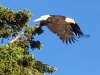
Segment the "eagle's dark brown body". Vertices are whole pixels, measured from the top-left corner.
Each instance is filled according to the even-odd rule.
[[[80,28],[76,22],[74,23],[69,22],[65,21],[66,19],[66,17],[64,16],[54,15],[50,15],[50,17],[49,17],[45,20],[40,21],[40,26],[47,26],[50,30],[51,31],[59,36],[62,41],[62,42],[66,41],[67,45],[69,40],[69,43],[75,42],[76,38],[75,40],[75,35],[80,37],[85,36],[89,36],[84,34],[83,33]]]

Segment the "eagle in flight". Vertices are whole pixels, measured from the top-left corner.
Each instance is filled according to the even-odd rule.
[[[75,41],[77,41],[75,37],[75,36],[80,38],[81,37],[85,37],[83,36],[89,37],[89,35],[85,35],[81,30],[77,23],[75,22],[76,21],[71,18],[60,15],[42,15],[44,16],[39,16],[41,17],[34,20],[33,21],[35,22],[40,21],[40,23],[39,27],[46,26],[50,29],[50,31],[54,33],[55,35],[56,33],[58,37],[59,35],[59,37],[62,41],[64,43],[65,41],[67,45],[69,41],[70,45],[73,41],[75,44]]]

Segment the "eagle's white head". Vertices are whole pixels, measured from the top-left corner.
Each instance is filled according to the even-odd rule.
[[[64,20],[67,22],[75,24],[76,23],[72,18],[68,18],[68,17]]]
[[[44,16],[40,16],[40,18],[33,20],[34,22],[39,21],[45,20],[51,16],[49,15],[42,15]]]

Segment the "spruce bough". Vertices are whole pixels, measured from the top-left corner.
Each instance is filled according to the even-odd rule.
[[[55,69],[57,68],[47,65],[49,64],[44,64],[43,62],[36,59],[34,55],[29,52],[29,49],[35,50],[36,48],[40,50],[41,50],[43,46],[41,42],[39,40],[35,40],[34,36],[37,34],[39,35],[43,33],[43,30],[40,28],[35,27],[37,26],[37,24],[34,28],[34,26],[29,25],[29,22],[32,15],[29,10],[21,10],[17,12],[15,12],[11,9],[1,6],[0,7],[0,39],[2,40],[1,43],[4,43],[4,45],[0,45],[0,75],[45,75],[45,73],[52,73],[57,70]],[[10,42],[6,44],[5,43],[5,39],[10,39],[8,38],[12,38],[12,40],[11,41],[7,40]]]

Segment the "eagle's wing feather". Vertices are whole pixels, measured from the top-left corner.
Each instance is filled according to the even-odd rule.
[[[50,30],[51,31],[56,34],[58,35],[56,36],[59,36],[62,41],[62,42],[66,42],[68,45],[68,41],[69,43],[74,42],[75,42],[76,38],[75,40],[74,35],[72,31],[72,28],[69,23],[66,22],[62,20],[58,20],[60,21],[58,22],[49,23],[47,26]]]
[[[89,37],[89,35],[85,35],[81,30],[77,23],[75,24],[70,24],[72,28],[74,33],[75,33],[75,35],[80,37],[83,36]]]

